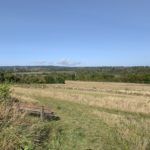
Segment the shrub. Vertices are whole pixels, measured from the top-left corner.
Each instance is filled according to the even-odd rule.
[[[8,100],[10,97],[10,86],[7,84],[1,84],[0,87],[0,102],[2,102]]]

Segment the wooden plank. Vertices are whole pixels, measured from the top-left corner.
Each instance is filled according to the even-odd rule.
[[[44,120],[44,118],[50,119],[54,119],[53,118],[58,120],[60,118],[56,116],[55,116],[54,112],[50,111],[49,109],[44,107],[45,106],[31,106],[23,104],[17,104],[17,107],[18,111],[27,112],[29,114],[36,115],[40,116],[41,120]]]

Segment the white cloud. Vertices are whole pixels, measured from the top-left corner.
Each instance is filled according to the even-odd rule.
[[[32,63],[35,63],[33,64],[40,65],[44,65],[48,63],[45,61],[36,61]]]
[[[63,59],[61,60],[56,64],[63,66],[76,66],[81,65],[81,62],[73,61],[67,59]]]
[[[68,59],[63,59],[61,60],[56,62],[52,62],[51,60],[51,62],[49,61],[41,60],[32,62],[32,64],[41,66],[48,65],[61,66],[77,66],[81,65],[81,62],[76,61],[72,61]]]
[[[39,61],[41,60],[37,61],[34,61],[33,64],[36,65],[53,65],[53,62],[46,61],[44,60]]]

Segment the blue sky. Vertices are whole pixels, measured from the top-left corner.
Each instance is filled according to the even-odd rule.
[[[121,66],[144,65],[150,65],[150,8],[150,0],[0,0],[0,65],[54,65],[77,66]]]

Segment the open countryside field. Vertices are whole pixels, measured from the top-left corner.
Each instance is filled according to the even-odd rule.
[[[150,150],[150,85],[142,84],[118,83],[87,82],[71,81],[66,81],[66,84],[36,85],[17,85],[12,88],[12,95],[26,102],[44,105],[50,108],[60,117],[60,121],[55,121],[49,122],[50,126],[53,126],[53,131],[50,136],[47,142],[49,149],[60,150],[113,150]]]

